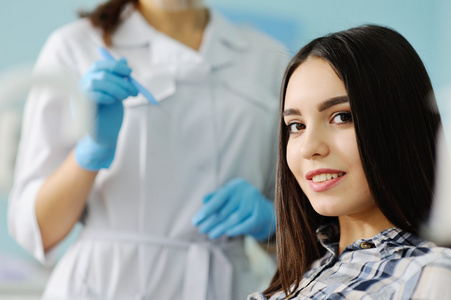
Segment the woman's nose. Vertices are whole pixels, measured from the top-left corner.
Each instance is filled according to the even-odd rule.
[[[329,147],[327,141],[327,134],[323,131],[318,128],[311,128],[304,131],[303,137],[301,141],[300,150],[301,154],[304,159],[314,159],[326,156],[329,154]]]

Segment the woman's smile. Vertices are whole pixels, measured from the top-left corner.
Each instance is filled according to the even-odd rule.
[[[318,169],[307,172],[305,178],[307,179],[311,189],[316,192],[321,192],[332,188],[341,182],[345,177],[346,173],[339,170],[327,169],[321,168],[323,169]]]

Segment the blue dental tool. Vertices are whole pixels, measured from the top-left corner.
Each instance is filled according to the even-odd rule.
[[[151,93],[143,86],[131,76],[129,76],[129,80],[148,101],[150,103],[154,105],[158,105],[158,103]],[[108,50],[102,47],[98,47],[97,49],[99,53],[102,57],[103,58],[107,60],[116,61],[116,60],[108,51]]]

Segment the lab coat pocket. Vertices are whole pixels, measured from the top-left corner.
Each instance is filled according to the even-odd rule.
[[[141,83],[144,87],[148,89],[149,91],[159,103],[164,100],[168,98],[174,94],[176,90],[175,75],[175,69],[166,67],[164,68],[153,66],[151,71],[146,74],[141,76],[137,75],[134,75],[137,81]],[[149,104],[148,100],[140,93],[137,97],[127,99],[124,103],[124,106],[130,106],[145,105]]]

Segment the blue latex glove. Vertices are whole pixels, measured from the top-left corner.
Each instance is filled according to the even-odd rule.
[[[104,60],[98,61],[93,64],[82,78],[80,82],[80,86],[82,90],[96,105],[96,112],[94,124],[92,131],[86,134],[77,144],[75,148],[75,157],[77,162],[82,168],[93,171],[109,167],[113,160],[116,148],[117,139],[122,123],[124,110],[122,101],[130,96],[136,96],[138,93],[137,89],[130,83],[128,77],[132,70],[128,67],[125,59],[121,59],[117,62]]]
[[[228,182],[225,186],[210,194],[203,198],[204,205],[197,213],[192,220],[193,225],[199,226],[199,231],[203,234],[208,234],[209,238],[215,239],[225,235],[231,236],[250,235],[259,240],[265,240],[271,237],[275,231],[275,212],[273,203],[264,197],[257,188],[240,178],[236,178]]]

